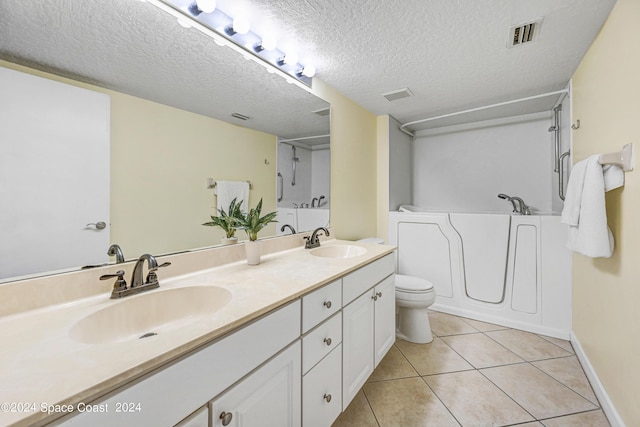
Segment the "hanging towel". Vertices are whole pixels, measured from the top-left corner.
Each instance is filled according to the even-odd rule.
[[[249,183],[245,181],[216,181],[215,192],[217,196],[217,210],[222,209],[227,213],[231,202],[235,197],[238,202],[242,201],[241,208],[242,211],[246,212],[247,210],[249,195]]]
[[[604,191],[619,187],[623,183],[624,177],[621,182],[614,168],[606,168],[610,171],[608,188],[605,187],[605,173],[603,166],[598,163],[599,155],[594,155],[574,165],[569,180],[561,222],[569,224],[569,234],[567,247],[571,250],[593,258],[600,257],[608,258],[612,255],[614,248],[614,240],[607,223]]]

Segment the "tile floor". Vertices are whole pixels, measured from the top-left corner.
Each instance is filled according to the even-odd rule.
[[[434,339],[432,343],[420,345],[398,340],[344,413],[338,419],[332,427],[443,426],[506,426],[517,425],[523,427],[597,427],[609,425],[569,342],[438,312],[430,312],[429,316]]]

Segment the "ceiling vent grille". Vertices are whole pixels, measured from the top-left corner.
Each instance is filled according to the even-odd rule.
[[[401,89],[381,94],[389,101],[393,101],[404,98],[408,97],[413,96],[413,93],[407,88],[403,88]]]
[[[237,119],[244,120],[248,120],[252,117],[239,113],[235,112],[237,113],[232,113],[231,116]]]
[[[538,35],[540,31],[540,27],[542,22],[542,17],[540,19],[520,25],[510,27],[509,40],[508,47],[512,47],[519,46],[525,44],[530,43],[536,40]]]

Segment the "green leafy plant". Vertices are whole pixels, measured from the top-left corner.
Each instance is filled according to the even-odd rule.
[[[250,209],[248,213],[242,215],[239,221],[237,228],[244,229],[248,236],[250,241],[255,241],[259,232],[267,225],[272,222],[276,222],[275,219],[277,212],[271,212],[261,217],[262,202],[261,198],[259,202],[255,208]]]
[[[217,226],[223,229],[226,234],[226,238],[233,238],[241,220],[244,216],[241,210],[242,201],[236,203],[236,197],[230,203],[227,213],[222,208],[218,209],[219,216],[211,216],[212,221],[201,224],[207,226]]]

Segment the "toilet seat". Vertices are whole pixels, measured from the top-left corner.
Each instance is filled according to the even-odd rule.
[[[427,280],[412,276],[402,275],[397,274],[395,277],[395,283],[396,291],[413,294],[420,293],[425,293],[429,292],[433,290],[433,284]]]

